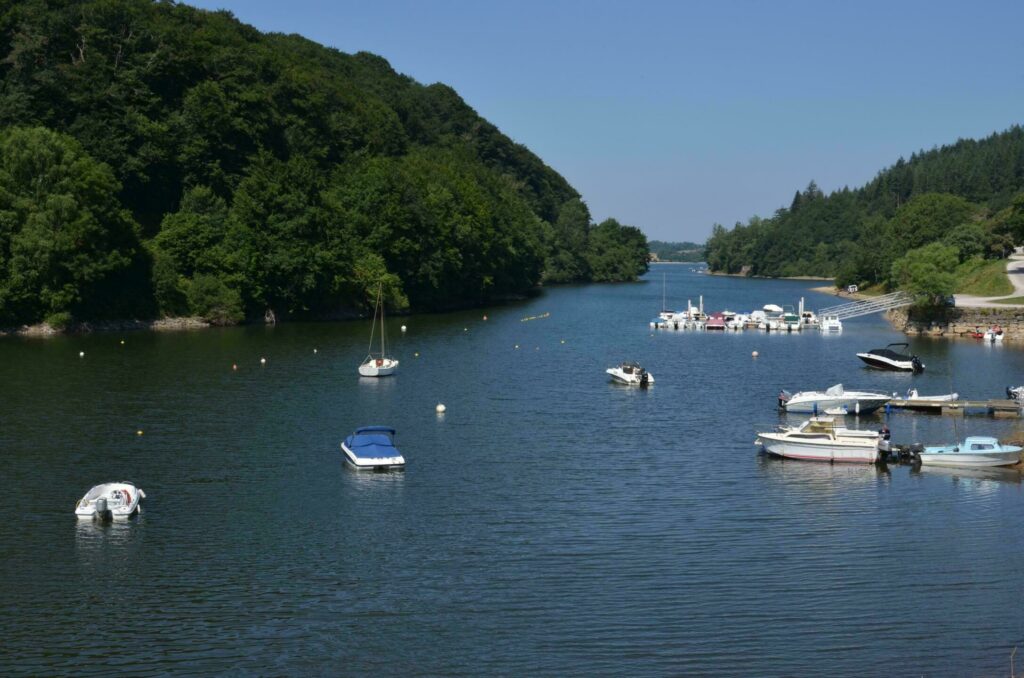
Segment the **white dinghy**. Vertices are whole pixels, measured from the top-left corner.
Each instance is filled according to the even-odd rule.
[[[128,482],[114,482],[97,485],[90,489],[77,503],[75,512],[78,519],[127,519],[140,511],[140,503],[146,496],[144,492],[133,484]]]

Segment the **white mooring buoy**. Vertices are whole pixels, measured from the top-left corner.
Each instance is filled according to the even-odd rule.
[[[751,354],[753,358],[757,358],[759,356],[759,352],[755,350]]]
[[[444,404],[438,403],[435,409],[438,414],[442,414],[446,412],[446,407]]]
[[[265,357],[261,357],[260,362],[261,365],[265,365],[267,361]]]
[[[406,325],[402,325],[400,328],[401,332],[403,332],[403,333],[407,331],[407,327]]]
[[[79,357],[82,358],[84,357],[85,353],[84,351],[80,351],[79,353]]]

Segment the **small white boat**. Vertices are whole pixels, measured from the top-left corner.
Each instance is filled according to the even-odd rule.
[[[983,341],[991,343],[998,343],[1003,341],[1004,335],[1004,331],[998,326],[996,327],[991,327],[983,333],[982,338]]]
[[[823,333],[841,333],[843,329],[842,323],[838,316],[832,315],[825,315],[820,319],[819,326],[819,330]]]
[[[113,482],[97,485],[90,489],[76,504],[75,514],[80,519],[107,519],[111,518],[121,520],[129,518],[140,511],[140,503],[146,496],[144,492],[133,484],[128,482]]]
[[[377,471],[404,470],[405,464],[404,458],[394,445],[395,429],[385,426],[369,426],[358,428],[340,444],[347,463],[356,470],[370,470]]]
[[[376,302],[374,318],[371,328],[370,344],[367,356],[358,368],[359,374],[364,377],[382,377],[394,374],[397,370],[400,361],[387,355],[385,340],[384,307],[382,299],[382,285],[380,283]],[[380,353],[373,353],[373,347],[374,335],[377,324],[378,313],[380,320]]]
[[[1008,386],[1006,389],[1006,394],[1008,398],[1014,400],[1024,402],[1024,386],[1012,387]]]
[[[912,388],[907,391],[905,397],[897,397],[895,392],[890,402],[896,406],[906,406],[915,402],[924,403],[934,403],[953,402],[959,400],[959,394],[955,392],[953,393],[929,396],[921,396],[916,388]]]
[[[835,408],[841,408],[850,414],[868,414],[882,407],[891,400],[891,395],[875,392],[850,391],[844,389],[842,384],[836,384],[823,392],[813,391],[807,391],[791,394],[784,390],[778,396],[778,407],[788,413],[808,413],[813,414],[822,413]]]
[[[774,432],[758,433],[755,443],[763,447],[766,452],[777,456],[795,459],[839,462],[874,463],[880,459],[880,450],[889,448],[888,431],[861,431],[836,426],[833,417],[813,417],[797,427],[780,427]]]
[[[635,362],[627,361],[616,367],[607,369],[606,373],[610,375],[615,382],[629,385],[633,385],[643,387],[654,384],[654,377],[644,368]]]
[[[955,467],[991,467],[1012,465],[1021,462],[1021,446],[1001,445],[997,439],[992,437],[972,436],[965,439],[963,443],[949,446],[927,446],[919,455],[922,464]]]
[[[895,371],[908,371],[917,374],[923,372],[925,367],[917,356],[895,351],[892,347],[901,347],[905,350],[909,350],[909,343],[892,343],[881,349],[875,349],[865,352],[855,354],[871,368]]]

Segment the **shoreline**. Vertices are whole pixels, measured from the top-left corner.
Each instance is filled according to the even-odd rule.
[[[716,276],[748,278],[762,280],[792,280],[815,281],[833,281],[834,278],[814,276],[771,276],[751,275],[744,273],[726,273],[715,271],[708,269],[707,274]]]

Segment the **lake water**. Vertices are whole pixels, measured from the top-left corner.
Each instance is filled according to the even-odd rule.
[[[360,380],[355,371],[366,350],[370,323],[290,324],[168,334],[135,333],[0,341],[2,475],[7,497],[0,533],[0,673],[32,675],[76,672],[445,675],[992,675],[1009,673],[1010,651],[1024,640],[1024,495],[1019,474],[839,466],[764,458],[752,444],[757,431],[778,425],[777,392],[832,386],[941,393],[954,389],[971,398],[1001,397],[1006,385],[1024,382],[1024,351],[962,342],[913,341],[928,369],[921,377],[869,371],[853,354],[902,339],[879,316],[850,320],[842,336],[653,332],[647,323],[661,308],[663,273],[670,307],[704,295],[706,308],[744,310],[770,303],[823,307],[837,301],[798,281],[760,281],[699,275],[688,266],[660,265],[642,283],[553,288],[522,304],[461,313],[388,320],[400,374],[387,380]],[[360,475],[344,469],[338,444],[354,427],[393,424],[408,465],[405,473]],[[149,494],[142,516],[126,524],[76,523],[73,504],[92,484],[131,479]],[[894,414],[889,421],[895,442],[944,443],[954,437],[952,417]],[[648,392],[611,385],[603,370],[626,358],[640,360],[658,379]],[[957,433],[1020,436],[1020,422],[969,416]],[[860,427],[879,427],[882,418],[861,418]]]

